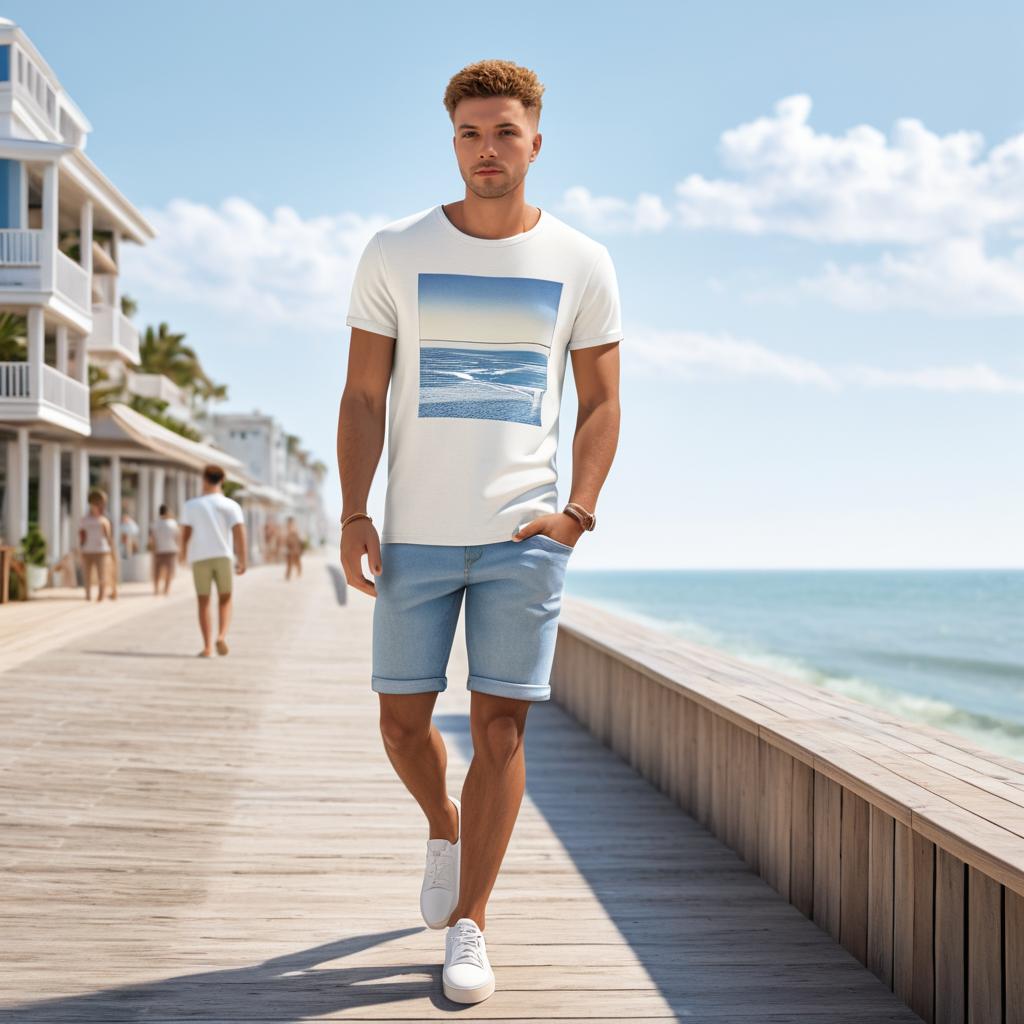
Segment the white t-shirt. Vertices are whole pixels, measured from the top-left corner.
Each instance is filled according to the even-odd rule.
[[[179,543],[179,527],[177,521],[172,517],[161,517],[153,522],[151,529],[154,539],[156,552],[161,554],[178,552]]]
[[[388,477],[381,542],[468,545],[510,540],[515,530],[540,515],[558,511],[557,466],[558,422],[567,351],[622,340],[620,302],[614,266],[607,248],[544,210],[534,228],[502,239],[480,239],[455,228],[440,204],[385,225],[372,237],[359,258],[346,324],[396,339],[388,421]]]
[[[233,557],[234,553],[232,534],[233,527],[244,522],[241,506],[219,491],[193,498],[185,502],[182,513],[181,523],[191,527],[192,531],[188,546],[188,559],[190,563],[212,558]]]

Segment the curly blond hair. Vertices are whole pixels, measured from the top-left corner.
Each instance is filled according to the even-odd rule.
[[[472,97],[503,96],[518,98],[528,114],[533,113],[536,121],[540,118],[544,88],[534,71],[506,60],[488,59],[471,64],[463,68],[451,78],[445,91],[443,101],[450,118],[454,121],[454,112],[461,99]]]

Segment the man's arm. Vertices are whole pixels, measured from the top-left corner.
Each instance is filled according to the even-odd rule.
[[[240,575],[246,571],[247,565],[247,548],[246,529],[243,521],[233,525],[232,531],[234,550],[236,561],[236,572]]]
[[[365,512],[370,488],[383,450],[386,425],[387,393],[393,369],[395,339],[358,328],[352,328],[346,380],[340,404],[337,434],[337,456],[342,495],[342,520],[354,512]],[[371,570],[378,573],[382,571],[379,537],[372,523],[362,518],[353,521],[342,533],[341,560],[347,582],[358,590],[376,597],[375,583],[362,575],[362,556],[366,552]]]
[[[609,472],[617,447],[620,423],[619,385],[620,367],[619,346],[617,342],[571,350],[573,375],[578,398],[578,414],[573,443],[573,468],[569,502],[577,502],[590,512],[595,510],[599,493]]]
[[[182,525],[181,535],[179,562],[184,563],[187,559],[187,553],[189,541],[192,533],[191,525]]]

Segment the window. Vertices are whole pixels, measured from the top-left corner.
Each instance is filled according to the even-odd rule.
[[[10,81],[10,44],[4,44],[0,46],[0,81]]]

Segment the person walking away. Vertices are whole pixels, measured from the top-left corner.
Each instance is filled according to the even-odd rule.
[[[128,511],[123,510],[120,525],[120,536],[121,546],[125,557],[130,559],[139,549],[140,528],[138,524]]]
[[[219,466],[212,464],[205,467],[202,479],[202,494],[186,502],[182,511],[181,559],[190,561],[197,598],[199,623],[204,646],[198,657],[211,657],[213,652],[210,604],[212,587],[216,586],[218,597],[218,628],[216,648],[218,654],[227,655],[229,650],[226,638],[231,619],[233,582],[232,563],[236,574],[244,575],[247,565],[246,531],[241,506],[222,492],[225,471]]]
[[[303,549],[303,540],[297,529],[294,517],[288,517],[284,543],[286,559],[286,580],[290,579],[294,567],[297,575],[301,577],[301,556]]]
[[[429,927],[446,930],[442,984],[445,997],[466,1004],[488,998],[496,985],[484,942],[486,906],[519,812],[525,781],[524,729],[531,703],[548,699],[565,570],[579,537],[597,524],[593,509],[617,447],[619,343],[623,338],[615,271],[608,249],[550,213],[525,204],[525,177],[542,144],[538,127],[543,87],[533,72],[507,61],[487,60],[466,67],[451,79],[443,96],[466,197],[388,222],[371,237],[358,262],[346,322],[352,329],[337,439],[342,495],[341,560],[348,584],[373,597],[371,688],[378,692],[383,750],[429,823],[420,912]],[[445,743],[431,718],[436,698],[447,686],[447,663],[464,598],[473,756],[459,800],[447,794]],[[570,500],[559,510],[556,482],[557,426],[564,373],[570,358],[578,399]],[[365,505],[386,435],[389,449],[383,532],[379,538]],[[363,554],[375,579],[363,577]]]
[[[114,558],[115,545],[111,523],[105,514],[107,499],[105,492],[94,488],[88,495],[89,512],[80,519],[79,532],[79,548],[82,562],[86,601],[91,600],[92,578],[95,573],[98,581],[98,601],[102,601],[106,594],[108,575],[111,570],[111,562],[114,561],[113,585],[110,598],[117,599],[116,562]]]
[[[177,521],[170,512],[167,504],[162,504],[159,509],[159,518],[152,523],[150,530],[149,545],[153,553],[153,578],[155,595],[168,595],[177,565],[181,545],[180,538],[181,530]]]

